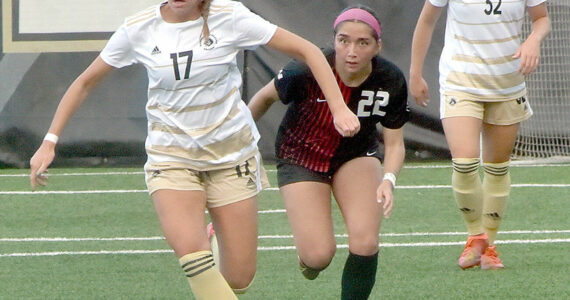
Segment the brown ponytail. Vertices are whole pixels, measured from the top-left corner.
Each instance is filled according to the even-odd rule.
[[[208,41],[210,34],[209,28],[207,22],[209,14],[210,9],[210,5],[212,1],[213,0],[202,0],[201,9],[201,14],[203,18],[204,21],[202,33],[204,41]]]

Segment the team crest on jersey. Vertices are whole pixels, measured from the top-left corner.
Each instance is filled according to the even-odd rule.
[[[205,42],[203,37],[200,38],[200,46],[205,50],[209,50],[213,49],[216,45],[217,43],[217,39],[214,35],[210,34],[208,40],[206,41]]]

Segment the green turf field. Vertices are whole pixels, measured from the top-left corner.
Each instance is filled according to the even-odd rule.
[[[0,299],[189,299],[190,291],[176,259],[163,239],[145,186],[141,169],[51,169],[49,186],[31,193],[26,170],[0,169]],[[451,170],[447,162],[427,164],[407,164],[400,174],[392,218],[384,221],[382,227],[380,258],[377,282],[370,299],[570,299],[570,164],[515,166],[511,168],[513,186],[507,214],[498,237],[498,250],[506,268],[498,271],[460,270],[455,264],[467,237],[449,187]],[[339,299],[342,265],[347,255],[345,231],[340,214],[335,210],[338,251],[330,267],[314,281],[306,281],[298,271],[297,260],[280,196],[275,187],[262,193],[259,200],[259,267],[254,285],[242,299]],[[267,166],[272,186],[276,187],[274,166]]]

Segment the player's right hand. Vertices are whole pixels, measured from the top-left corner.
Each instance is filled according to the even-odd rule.
[[[410,78],[410,92],[414,98],[415,102],[419,105],[423,107],[426,107],[429,103],[430,102],[429,97],[429,91],[428,86],[426,82],[423,77],[419,77],[415,78],[411,77],[413,78]]]
[[[338,112],[333,115],[335,129],[344,137],[351,137],[358,133],[360,129],[360,123],[358,118],[348,107]]]
[[[36,190],[35,189],[37,185],[45,186],[47,183],[47,169],[52,162],[55,156],[55,144],[49,141],[43,141],[40,147],[33,156],[30,160],[30,181],[32,190]]]

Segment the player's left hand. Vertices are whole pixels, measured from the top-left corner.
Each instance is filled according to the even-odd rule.
[[[390,217],[393,205],[393,188],[394,188],[391,183],[387,180],[383,180],[381,184],[379,186],[377,190],[377,202],[383,206],[383,212],[384,218],[388,218]]]
[[[518,70],[520,73],[526,76],[534,72],[537,67],[539,63],[540,57],[540,41],[536,41],[535,39],[529,38],[524,41],[512,57],[516,59],[520,58],[520,64]]]
[[[409,86],[410,92],[414,99],[417,104],[423,107],[427,107],[430,101],[429,96],[429,89],[427,83],[423,77],[411,77]]]

